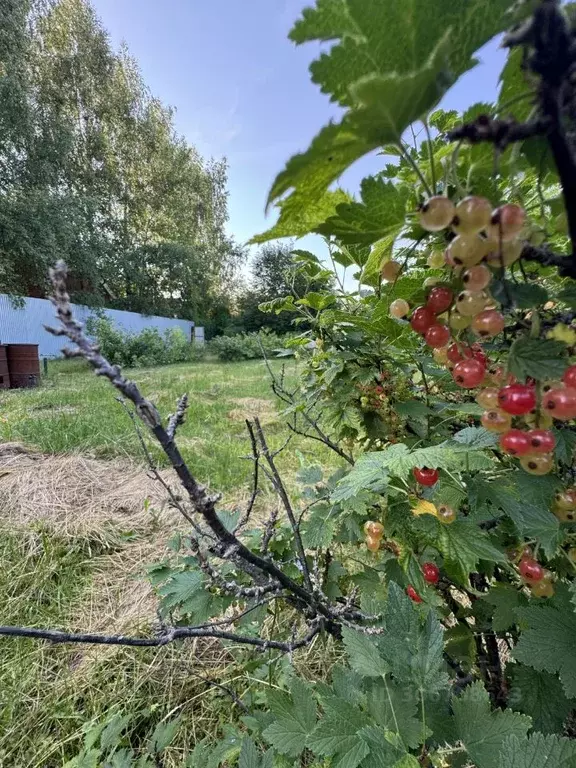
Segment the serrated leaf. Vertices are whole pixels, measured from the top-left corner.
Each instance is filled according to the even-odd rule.
[[[503,279],[491,284],[491,294],[495,300],[505,306],[514,306],[520,309],[531,309],[545,304],[549,298],[548,293],[544,287],[540,285],[532,283],[516,283],[510,280]]]
[[[385,491],[388,483],[388,473],[382,460],[380,452],[368,452],[361,455],[350,472],[340,480],[331,495],[331,502],[340,503],[354,497],[362,491],[369,491],[377,493]]]
[[[458,450],[462,446],[469,450],[480,450],[495,447],[498,443],[498,436],[482,427],[467,427],[453,435],[450,441],[445,444],[454,450]]]
[[[516,609],[526,605],[526,598],[519,590],[511,585],[497,583],[481,598],[495,608],[492,617],[492,627],[495,632],[503,632],[514,626],[517,622],[515,613]]]
[[[426,517],[426,523],[429,543],[440,551],[444,557],[447,570],[462,583],[467,584],[469,573],[475,570],[480,560],[498,563],[503,563],[507,561],[506,555],[497,548],[490,540],[489,536],[474,523],[466,520],[459,519],[447,526],[430,517]]]
[[[100,745],[102,749],[107,750],[112,747],[117,745],[120,739],[122,733],[128,725],[131,719],[131,715],[121,716],[118,712],[106,725],[101,734],[100,741]]]
[[[389,680],[380,679],[371,681],[368,688],[367,699],[368,711],[379,726],[390,732],[398,733],[405,747],[415,749],[422,743],[422,723],[418,713],[419,699],[417,692],[405,686]]]
[[[162,597],[162,603],[163,609],[170,609],[183,604],[203,589],[203,574],[199,571],[190,570],[174,574],[167,584],[160,588],[159,592]]]
[[[457,738],[462,741],[470,758],[478,768],[493,768],[498,762],[500,752],[506,739],[512,736],[524,738],[531,724],[529,717],[506,710],[491,711],[489,695],[480,681],[468,686],[460,696],[453,699],[454,724]]]
[[[313,485],[322,481],[323,477],[323,471],[321,465],[313,465],[311,466],[301,468],[296,474],[296,478],[299,483],[303,485]]]
[[[570,429],[562,428],[564,429],[554,429],[554,435],[556,439],[555,456],[557,460],[569,466],[572,466],[576,449],[576,433]]]
[[[422,627],[420,617],[411,601],[402,589],[396,583],[390,582],[385,613],[385,622],[386,632],[378,639],[381,654],[388,664],[392,675],[399,682],[412,685],[427,694],[439,691],[448,684],[448,678],[445,671],[442,653],[443,647],[443,629],[431,610],[428,614]]]
[[[534,729],[543,733],[554,733],[561,730],[563,723],[574,706],[574,702],[567,699],[558,678],[544,671],[539,671],[527,666],[517,664],[512,667],[511,677],[512,681],[508,704],[511,708],[529,715],[532,719]]]
[[[354,767],[358,765],[370,750],[360,749],[359,745],[362,741],[357,733],[362,729],[366,722],[366,716],[360,709],[335,697],[323,699],[324,716],[310,735],[306,743],[309,749],[319,755],[345,757],[351,763],[358,759]],[[357,758],[362,752],[362,757]]]
[[[330,217],[316,229],[321,234],[334,236],[341,242],[347,244],[359,243],[369,245],[383,238],[392,238],[392,242],[404,226],[406,213],[406,206],[410,190],[398,186],[381,178],[368,176],[361,183],[361,203],[357,202],[342,203],[337,207],[335,216]]]
[[[350,200],[350,196],[344,191],[339,189],[332,191],[325,189],[312,200],[308,198],[306,206],[301,205],[298,198],[291,196],[279,202],[276,206],[280,212],[277,222],[269,229],[255,236],[250,240],[250,244],[261,244],[271,240],[286,237],[301,237],[313,231],[329,217],[336,213],[337,206]]]
[[[522,381],[529,377],[539,380],[560,379],[567,366],[566,354],[567,348],[562,342],[536,338],[522,337],[513,342],[509,352],[508,367],[512,374]]]
[[[503,742],[498,768],[576,768],[576,744],[573,740],[555,735],[546,736],[540,733],[533,733],[527,738],[522,739],[515,735],[510,736]]]
[[[313,507],[307,518],[301,526],[302,537],[305,548],[315,549],[328,547],[333,540],[337,523],[337,520],[332,507],[327,504],[319,503]]]
[[[297,678],[293,678],[290,696],[282,692],[274,691],[268,695],[268,701],[271,711],[277,719],[263,731],[263,737],[280,752],[292,757],[296,757],[302,752],[306,738],[312,731],[316,723],[316,706],[308,686]]]
[[[561,290],[558,295],[558,299],[573,309],[576,309],[576,286],[572,284],[569,284]]]
[[[471,481],[469,487],[471,506],[478,508],[488,503],[494,508],[499,509],[511,518],[521,535],[538,540],[548,557],[553,557],[560,542],[560,524],[551,511],[552,501],[558,482],[554,477],[534,477],[522,471],[517,471],[507,478],[501,478],[495,483],[476,478]]]
[[[366,677],[379,677],[385,674],[389,671],[388,665],[381,656],[377,643],[373,637],[347,627],[343,627],[342,633],[344,644],[348,654],[350,666],[357,672]]]
[[[238,768],[260,768],[260,758],[258,749],[252,739],[245,737],[242,742],[238,765]]]
[[[574,639],[576,635],[576,614],[569,610],[568,605],[561,601],[560,606],[556,603],[518,609],[517,614],[525,627],[515,648],[513,654],[517,660],[537,670],[559,675],[565,694],[569,698],[576,698],[576,654],[574,648]]]
[[[161,753],[171,744],[175,737],[181,724],[181,716],[173,720],[165,722],[161,722],[157,724],[151,737],[151,748],[154,753]]]

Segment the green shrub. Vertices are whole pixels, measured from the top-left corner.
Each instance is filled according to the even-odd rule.
[[[211,340],[208,345],[209,352],[215,355],[222,361],[237,361],[255,359],[261,359],[265,357],[274,357],[277,352],[283,349],[288,337],[269,332],[261,332],[248,333],[231,336],[220,336]]]
[[[139,333],[123,332],[115,326],[108,317],[97,317],[88,319],[87,328],[88,332],[96,338],[105,357],[115,364],[130,367],[148,367],[159,365],[187,362],[202,359],[205,354],[205,347],[190,343],[181,328],[170,328],[163,335],[155,328],[145,328]]]

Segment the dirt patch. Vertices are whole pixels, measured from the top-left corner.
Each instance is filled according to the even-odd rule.
[[[274,423],[278,421],[278,415],[273,401],[256,398],[236,398],[229,401],[239,406],[228,413],[228,418],[235,421],[244,421],[247,419],[252,419],[257,416],[263,425]]]

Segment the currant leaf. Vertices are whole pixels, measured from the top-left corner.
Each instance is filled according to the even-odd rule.
[[[489,695],[481,683],[477,682],[471,685],[458,697],[453,699],[454,725],[458,739],[462,741],[470,758],[478,768],[494,768],[498,763],[499,755],[506,739],[514,735],[520,739],[524,738],[531,724],[530,718],[524,715],[515,713],[510,710],[491,710]]]
[[[350,628],[344,627],[342,631],[343,639],[349,658],[349,662],[353,670],[366,677],[379,677],[389,672],[389,666],[382,656],[378,645],[374,639],[370,636],[357,631]]]
[[[509,697],[509,706],[532,717],[534,729],[546,734],[561,731],[563,723],[574,706],[574,701],[570,701],[565,695],[560,682],[557,677],[543,671],[538,671],[530,667],[516,664],[512,668],[511,681],[511,689]]]
[[[551,736],[546,736],[540,733],[533,733],[527,738],[522,739],[515,735],[508,736],[503,743],[498,768],[574,768],[576,764],[576,745],[573,740],[555,735]]]
[[[576,655],[574,651],[574,638],[576,631],[576,615],[571,609],[569,601],[555,598],[554,603],[518,609],[517,614],[522,623],[526,626],[514,651],[514,657],[519,661],[537,670],[559,675],[565,694],[568,698],[576,698]]]
[[[503,632],[514,626],[517,622],[515,612],[517,608],[526,605],[527,601],[524,595],[516,588],[510,585],[500,584],[495,584],[482,599],[494,607],[494,611],[492,615],[492,627],[495,632]]]
[[[391,244],[404,227],[407,201],[410,193],[408,187],[402,187],[377,177],[367,177],[361,184],[361,202],[343,203],[337,206],[336,215],[330,217],[315,230],[326,236],[335,236],[343,243],[359,243],[369,245],[383,238]]]
[[[529,377],[539,380],[544,380],[560,378],[567,366],[566,356],[567,348],[562,342],[535,338],[522,337],[513,342],[509,352],[508,367],[510,372],[517,378],[522,381]]]
[[[293,678],[290,696],[278,690],[268,694],[268,702],[275,719],[266,729],[263,734],[264,738],[280,752],[292,757],[296,757],[301,754],[306,739],[316,725],[316,704],[308,686],[297,678]]]

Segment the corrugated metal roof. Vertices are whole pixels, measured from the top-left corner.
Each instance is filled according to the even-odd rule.
[[[44,325],[56,325],[54,308],[49,300],[33,298],[25,298],[22,308],[15,307],[10,296],[0,293],[0,344],[30,343],[39,345],[39,352],[42,357],[61,357],[61,350],[65,343],[62,337],[55,337],[44,330]],[[105,313],[115,324],[124,330],[137,333],[148,327],[157,328],[161,333],[172,328],[180,328],[189,340],[193,339],[194,323],[190,321],[154,316],[148,316],[118,310],[106,309]],[[84,323],[94,313],[91,308],[79,305],[72,305],[76,319]]]

